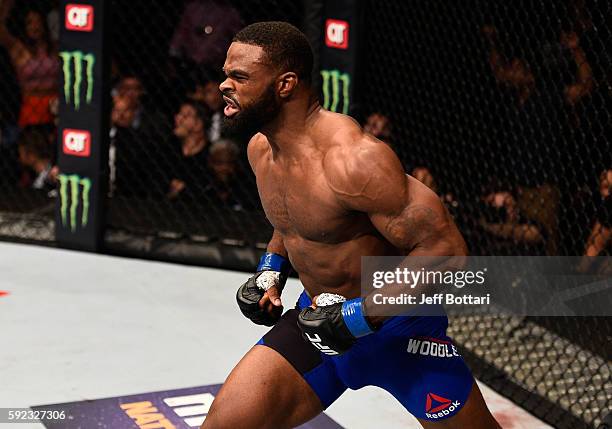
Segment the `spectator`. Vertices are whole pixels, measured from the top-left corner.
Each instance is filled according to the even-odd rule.
[[[565,174],[568,156],[573,152],[572,143],[565,138],[569,132],[566,110],[571,109],[583,98],[591,92],[593,84],[591,69],[579,44],[577,34],[572,32],[562,33],[558,42],[543,44],[533,49],[538,53],[532,60],[532,65],[522,58],[516,57],[508,59],[501,53],[496,28],[490,25],[482,27],[482,32],[489,45],[489,63],[498,84],[503,91],[499,103],[502,107],[501,113],[492,120],[498,121],[499,138],[503,139],[504,152],[498,154],[503,158],[519,160],[513,167],[513,173],[525,178],[533,177],[535,181],[522,183],[532,185],[555,179],[548,176],[552,165]],[[572,61],[576,66],[576,76],[572,75],[568,66]],[[536,155],[527,162],[525,158],[526,154]]]
[[[113,97],[113,106],[111,116],[112,127],[135,128],[134,123],[136,122],[138,107],[135,101],[131,98],[124,95],[118,95]]]
[[[550,179],[547,174],[550,170],[543,167],[550,164],[559,165],[560,161],[554,157],[559,154],[558,139],[563,133],[558,129],[564,122],[562,117],[563,109],[563,102],[561,94],[551,94],[542,87],[538,87],[534,71],[524,59],[516,57],[507,60],[499,51],[496,28],[485,25],[483,32],[489,44],[489,62],[500,91],[495,94],[499,108],[491,118],[495,124],[493,128],[496,133],[491,139],[500,140],[499,153],[495,154],[495,158],[517,160],[512,166],[512,171],[506,172],[513,176],[518,174],[522,181],[521,185],[534,186]],[[525,154],[532,154],[531,162],[525,162]],[[542,126],[542,120],[554,125],[555,126]]]
[[[151,183],[160,183],[160,187],[166,187],[168,179],[162,167],[165,155],[166,146],[162,147],[157,134],[148,134],[139,127],[135,127],[139,110],[139,99],[127,91],[120,91],[113,98],[113,106],[111,114],[110,144],[109,153],[109,185],[110,195],[126,196],[146,198],[151,197],[158,198],[164,194],[159,187],[151,186]]]
[[[133,155],[134,147],[137,143],[134,137],[135,133],[131,130],[131,126],[134,120],[136,112],[134,104],[129,98],[124,95],[117,95],[113,97],[113,104],[111,114],[110,143],[109,152],[109,193],[111,197],[117,193],[127,195],[134,195],[134,182],[131,180],[133,169],[139,168],[137,163],[143,159]],[[140,194],[137,190],[135,194]]]
[[[49,141],[47,136],[41,129],[29,127],[22,131],[18,140],[18,146],[19,160],[20,164],[35,174],[29,185],[31,188],[49,191],[55,188],[57,169],[53,169],[52,158],[52,146]]]
[[[166,119],[157,111],[144,103],[145,90],[140,78],[132,74],[123,75],[113,90],[115,104],[119,103],[120,110],[124,111],[121,115],[123,121],[129,120],[128,124],[124,122],[121,126],[132,129],[143,135],[142,138],[150,140],[155,138],[160,135],[166,135],[168,131],[168,125]]]
[[[512,187],[498,183],[494,183],[484,191],[482,198],[484,204],[483,213],[479,221],[480,226],[484,232],[489,246],[488,253],[494,255],[545,255],[545,228],[534,221],[523,216],[518,206],[517,193]]]
[[[577,72],[575,80],[564,87],[565,102],[571,107],[574,107],[581,99],[590,94],[593,88],[593,75],[591,67],[584,52],[579,43],[579,37],[577,33],[573,32],[563,33],[561,35],[560,42],[569,52],[575,64]]]
[[[33,10],[26,11],[23,24],[19,27],[20,33],[17,38],[11,34],[7,27],[7,17],[13,4],[13,0],[5,0],[0,5],[0,42],[7,50],[16,73],[22,94],[22,102],[18,122],[21,127],[29,125],[53,123],[54,119],[50,109],[50,103],[57,98],[57,90],[59,71],[59,63],[56,50],[51,38],[45,17],[40,12]]]
[[[412,169],[411,175],[429,188],[437,194],[438,192],[438,187],[436,182],[430,170],[423,166],[419,166]]]
[[[229,207],[237,211],[252,208],[252,196],[255,190],[251,190],[251,186],[237,174],[239,171],[239,162],[240,150],[237,144],[230,140],[226,139],[221,139],[211,145],[208,158],[208,164],[211,174],[211,181],[204,190],[204,196],[207,202],[216,207]]]
[[[457,218],[457,208],[459,207],[459,203],[453,194],[451,193],[442,192],[439,188],[438,183],[429,168],[422,166],[417,166],[412,170],[411,175],[429,188],[438,195],[443,203],[452,215]]]
[[[50,9],[46,16],[47,26],[48,26],[51,40],[56,44],[59,42],[60,24],[60,19],[59,0],[50,0],[49,3]]]
[[[388,117],[378,112],[374,112],[368,116],[364,125],[364,131],[370,133],[375,137],[386,143],[391,144],[392,130],[391,122]]]
[[[137,105],[141,105],[141,99],[144,93],[144,89],[141,80],[137,76],[129,74],[124,74],[120,79],[114,89],[115,95],[126,97],[132,104]]]
[[[223,64],[226,52],[234,35],[243,26],[238,12],[224,0],[191,0],[186,5],[170,44],[170,55],[177,57],[186,57],[198,65],[204,65],[218,68]]]
[[[208,142],[205,131],[207,114],[205,108],[197,102],[189,100],[182,103],[178,112],[175,116],[174,136],[178,139],[178,147],[176,147],[169,189],[167,196],[172,199],[180,195],[189,199],[196,199],[207,184],[209,176],[207,170],[207,150]]]
[[[225,105],[219,86],[223,80],[218,74],[209,69],[205,74],[204,78],[195,84],[195,88],[193,92],[187,95],[192,99],[205,105],[211,113],[209,118],[206,132],[208,140],[212,143],[221,137],[221,131],[223,119],[223,109]]]
[[[598,204],[598,208],[595,221],[588,239],[584,255],[587,256],[599,256],[601,255],[612,256],[612,252],[610,248],[612,241],[612,169],[608,169],[601,173],[599,186],[600,200]]]

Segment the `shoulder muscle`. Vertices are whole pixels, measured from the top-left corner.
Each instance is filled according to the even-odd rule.
[[[324,160],[324,170],[329,185],[343,206],[348,209],[366,212],[378,211],[389,212],[400,210],[403,206],[407,192],[406,176],[399,160],[391,148],[384,143],[366,135],[362,134],[356,141],[341,143],[331,148]]]
[[[255,173],[257,161],[264,155],[268,148],[268,146],[265,137],[259,133],[250,139],[247,148],[247,155],[250,166],[254,173]]]

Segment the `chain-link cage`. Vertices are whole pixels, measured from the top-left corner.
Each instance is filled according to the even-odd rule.
[[[608,25],[610,2],[602,0],[469,0],[463,1],[363,0],[359,56],[356,71],[355,113],[368,131],[392,145],[408,172],[435,190],[449,209],[474,255],[610,255],[612,163],[609,139],[612,107],[612,33]],[[107,237],[136,236],[264,247],[272,231],[262,211],[243,142],[221,133],[223,101],[218,90],[225,53],[234,33],[248,23],[264,20],[284,20],[301,27],[304,13],[302,1],[274,0],[189,0],[173,2],[113,0],[111,6],[112,103],[108,173]],[[482,316],[451,316],[450,330],[478,378],[549,423],[560,428],[596,427],[612,409],[612,321],[608,318],[517,318]],[[61,14],[55,1],[0,2],[0,129],[0,237],[53,240],[57,97],[60,67],[56,48]]]
[[[54,242],[54,216],[55,202],[54,167],[56,155],[56,123],[59,74],[59,61],[57,55],[57,44],[59,28],[59,14],[50,2],[15,2],[11,0],[3,0],[0,4],[0,224],[0,238],[24,241]]]
[[[302,2],[264,1],[199,1],[176,2],[170,8],[163,2],[138,1],[113,3],[113,101],[110,160],[111,194],[108,224],[110,229],[182,239],[203,243],[218,240],[228,243],[264,246],[271,234],[271,228],[262,211],[252,173],[246,159],[246,142],[222,134],[221,124],[225,105],[218,88],[225,77],[221,70],[232,38],[244,25],[261,20],[283,20],[299,25],[303,17]]]
[[[566,1],[452,1],[368,1],[363,15],[367,17],[364,52],[360,110],[364,124],[393,146],[409,172],[439,193],[464,235],[473,255],[610,255],[610,237],[612,169],[609,138],[612,95],[612,33],[606,21],[610,16],[609,1],[570,0]],[[595,427],[612,409],[612,320],[608,318],[506,318],[463,316],[451,318],[450,331],[463,348],[478,377],[556,427]]]

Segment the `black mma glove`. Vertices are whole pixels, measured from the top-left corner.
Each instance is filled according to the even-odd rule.
[[[373,333],[375,330],[366,319],[363,310],[363,299],[359,298],[347,301],[340,295],[324,293],[318,296],[316,302],[317,308],[307,307],[302,310],[298,317],[298,325],[302,332],[305,339],[312,343],[314,347],[323,353],[332,356],[344,353],[356,342],[358,338]]]
[[[281,292],[286,282],[290,266],[289,261],[280,255],[272,253],[267,253],[262,256],[257,269],[257,273],[248,280],[238,289],[236,297],[241,312],[248,318],[256,324],[268,326],[273,326],[281,317],[280,311],[274,315],[259,306],[259,302],[270,287],[275,286]]]

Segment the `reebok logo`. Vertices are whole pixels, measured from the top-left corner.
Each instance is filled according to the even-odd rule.
[[[65,10],[65,29],[73,31],[80,31],[91,32],[93,29],[94,10],[92,6],[88,5],[74,4],[67,4]]]
[[[63,129],[63,153],[69,155],[84,157],[88,157],[90,155],[91,145],[91,136],[90,131],[74,129]]]
[[[326,46],[333,48],[340,49],[348,49],[349,33],[349,23],[346,21],[330,19],[327,19],[325,26],[325,40]]]
[[[452,401],[448,399],[430,392],[426,395],[425,413],[426,417],[432,419],[436,419],[448,416],[457,410],[461,404],[460,401]]]

